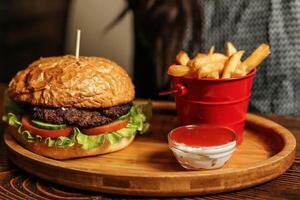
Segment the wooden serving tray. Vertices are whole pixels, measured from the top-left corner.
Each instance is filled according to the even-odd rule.
[[[25,149],[14,140],[7,131],[4,138],[8,148],[8,155],[11,161],[24,170],[32,174],[56,183],[80,189],[125,195],[162,196],[185,196],[216,193],[236,190],[253,186],[274,179],[283,173],[290,167],[294,160],[296,143],[294,136],[285,128],[271,121],[252,114],[247,114],[247,127],[245,131],[245,136],[243,144],[238,147],[230,161],[223,168],[215,170],[188,171],[181,167],[167,146],[167,135],[169,131],[178,125],[175,113],[175,107],[174,103],[170,103],[154,102],[154,113],[151,123],[151,130],[146,134],[141,136],[137,136],[134,142],[128,147],[118,152],[105,155],[64,161],[59,161],[40,156]]]

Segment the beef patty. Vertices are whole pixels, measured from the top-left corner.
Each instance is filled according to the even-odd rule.
[[[53,107],[41,107],[35,106],[30,109],[34,118],[50,123],[59,124],[67,124],[75,126],[82,128],[89,128],[107,124],[110,123],[121,116],[127,114],[130,110],[132,103],[124,104],[123,105],[115,106],[107,108],[91,109],[81,109],[73,107],[61,107],[57,108]]]

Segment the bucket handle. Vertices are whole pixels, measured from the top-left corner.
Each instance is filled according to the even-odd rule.
[[[178,96],[185,96],[183,95],[187,94],[187,88],[183,85],[179,83],[178,83],[174,85],[174,89],[164,91],[160,92],[159,91],[159,96],[170,95],[170,94],[174,94]]]

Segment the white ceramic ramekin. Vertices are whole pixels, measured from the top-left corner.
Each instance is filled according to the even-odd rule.
[[[168,141],[169,147],[172,151],[178,161],[184,168],[192,170],[207,169],[214,169],[222,167],[225,163],[229,160],[236,148],[236,135],[231,129],[224,127],[215,127],[204,125],[206,126],[198,125],[189,125],[187,126],[183,126],[172,130],[168,135]],[[222,129],[222,132],[226,132],[232,135],[232,140],[228,141],[227,143],[216,146],[192,146],[176,141],[172,136],[172,134],[181,128],[198,129],[197,134],[199,134],[199,129],[201,129],[200,134],[203,133],[208,130],[207,127],[217,129]]]

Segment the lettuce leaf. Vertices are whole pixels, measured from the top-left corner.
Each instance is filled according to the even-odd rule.
[[[89,135],[83,134],[76,126],[74,129],[74,134],[78,143],[82,145],[81,148],[85,150],[87,150],[100,146],[104,143],[104,135]]]
[[[149,128],[149,124],[146,121],[147,117],[143,114],[143,109],[139,106],[134,103],[131,109],[126,115],[120,117],[118,120],[122,120],[123,119],[128,118],[128,122],[127,126],[120,130],[99,135],[87,135],[81,132],[79,128],[75,127],[73,131],[73,134],[67,137],[63,136],[56,138],[52,138],[50,137],[44,138],[38,135],[33,134],[23,128],[21,121],[19,116],[11,112],[4,116],[3,120],[8,122],[10,126],[18,127],[18,132],[25,138],[29,141],[32,142],[37,140],[41,141],[45,143],[50,147],[54,146],[61,148],[66,148],[74,145],[76,142],[82,145],[81,148],[87,150],[100,146],[107,140],[112,144],[117,143],[121,138],[126,137],[130,137],[134,135],[138,132],[142,134]],[[146,105],[149,106],[149,104]]]
[[[22,124],[20,120],[16,115],[12,113],[8,113],[7,116],[3,116],[2,119],[4,121],[9,122],[7,123],[11,126],[18,127],[22,125]]]
[[[121,136],[128,137],[132,136],[136,131],[136,127],[128,126],[126,126],[126,127],[115,132],[117,133],[117,134]]]

